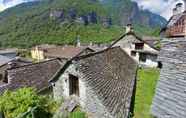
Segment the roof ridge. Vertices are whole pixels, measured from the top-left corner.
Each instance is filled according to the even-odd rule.
[[[130,35],[132,35],[136,37],[136,39],[141,40],[139,41],[143,41],[141,37],[137,36],[135,32],[127,32],[129,33],[125,33],[122,35],[109,46],[109,48],[116,44],[118,41],[122,40],[125,36]]]
[[[113,49],[120,48],[120,46],[116,46],[118,47],[110,47],[100,51],[87,54],[88,55],[77,56],[71,59],[74,60],[78,60],[90,57],[95,55],[98,54],[108,51],[108,50]]]
[[[25,65],[17,67],[15,67],[7,69],[8,70],[12,70],[20,68],[27,67],[39,64],[45,63],[56,60],[60,62],[61,65],[61,60],[59,58],[55,58],[53,59],[47,60],[35,63]]]

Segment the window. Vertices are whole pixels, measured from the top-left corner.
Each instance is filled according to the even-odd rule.
[[[161,61],[158,61],[158,68],[162,69],[163,65]]]
[[[136,56],[136,52],[135,51],[131,51],[131,56]]]
[[[5,75],[3,79],[3,82],[8,83],[8,73],[9,72],[5,71]]]
[[[139,60],[139,61],[144,62],[146,62],[147,55],[143,53],[140,53]]]
[[[144,43],[135,43],[135,49],[138,50],[142,50],[144,47]]]
[[[75,76],[70,74],[69,77],[69,93],[70,91],[69,95],[74,95],[79,96],[79,81],[78,77]]]

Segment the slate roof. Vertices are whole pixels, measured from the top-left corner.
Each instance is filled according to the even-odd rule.
[[[11,61],[12,60],[14,59],[11,59],[5,56],[0,55],[0,66],[1,66]]]
[[[33,87],[40,91],[44,89],[49,87],[50,85],[48,82],[56,73],[61,67],[64,63],[62,62],[58,59],[53,59],[51,60],[50,60],[33,64],[31,64],[19,67],[13,68],[7,70],[8,78],[8,83],[5,84],[0,86],[0,94],[1,94],[6,90],[13,90],[24,87]]]
[[[153,115],[157,117],[158,118],[167,118],[165,117],[174,118],[186,118],[186,40],[184,37],[180,38],[176,37],[178,38],[172,38],[164,39],[162,42],[162,47],[159,56],[158,60],[162,62],[163,68],[161,69],[160,78],[157,84],[156,91],[156,93],[154,97],[151,111]]]
[[[135,86],[135,80],[136,75],[137,65],[136,61],[135,61],[119,47],[114,47],[116,48],[109,48],[105,50],[99,52],[93,53],[87,55],[76,57],[71,61],[73,63],[77,65],[78,67],[78,72],[82,73],[85,77],[84,79],[97,95],[101,102],[106,108],[113,116],[117,116],[118,114],[122,114],[123,118],[127,118],[129,114],[131,104],[131,100]],[[65,70],[68,66],[68,64],[70,64],[70,60],[69,63],[67,63],[62,70],[60,74],[62,74],[64,69]],[[51,81],[57,81],[58,78],[55,79]]]

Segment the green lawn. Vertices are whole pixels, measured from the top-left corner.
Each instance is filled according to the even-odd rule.
[[[158,79],[159,79],[159,70],[157,69],[139,69],[138,72],[138,77],[136,93],[135,101],[134,114],[134,118],[152,118],[152,116],[150,114],[150,109],[152,102],[155,91],[156,84]]]

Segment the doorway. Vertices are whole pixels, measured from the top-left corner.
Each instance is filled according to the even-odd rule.
[[[69,95],[74,95],[79,96],[79,81],[78,77],[77,77],[73,75],[69,75],[69,93],[70,91]]]

